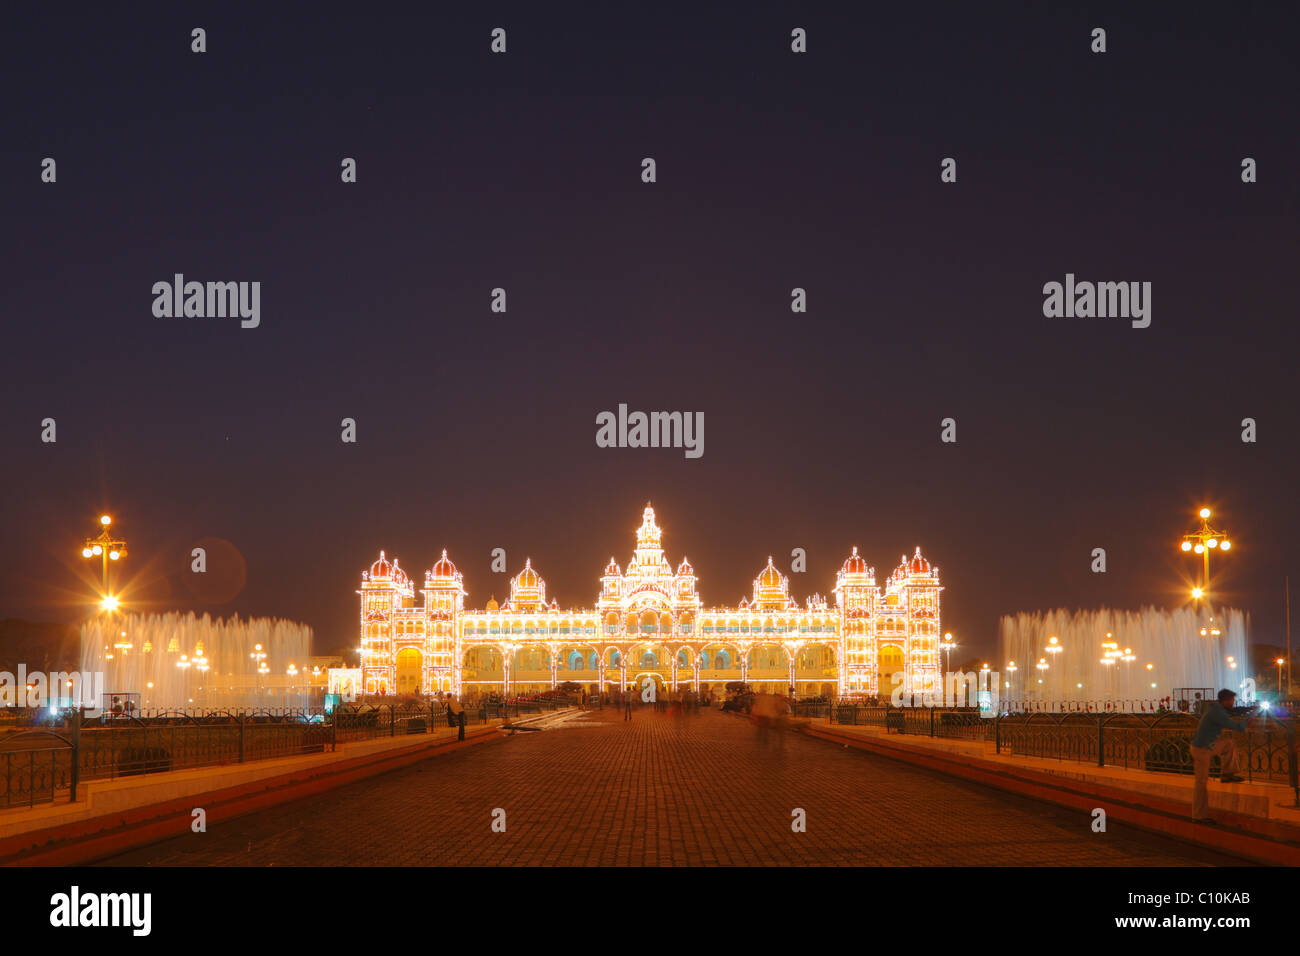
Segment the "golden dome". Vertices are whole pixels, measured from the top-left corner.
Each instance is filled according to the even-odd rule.
[[[775,568],[772,562],[772,558],[769,556],[768,563],[761,573],[758,580],[760,587],[767,588],[781,588],[783,583],[783,578],[779,571]]]
[[[531,559],[527,559],[525,567],[516,577],[514,581],[516,588],[521,589],[536,589],[539,585],[539,577],[535,571],[531,567]]]

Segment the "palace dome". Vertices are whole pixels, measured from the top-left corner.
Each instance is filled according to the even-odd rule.
[[[391,576],[392,570],[392,564],[386,559],[385,552],[381,549],[379,560],[372,564],[369,573],[371,578],[387,578]]]
[[[613,556],[606,567],[604,573],[605,576],[620,576],[621,572]]]
[[[689,562],[684,556],[682,561],[680,563],[676,573],[679,575],[693,575],[694,571],[693,568]]]
[[[858,552],[858,548],[854,545],[851,555],[844,563],[842,567],[842,573],[847,574],[863,574],[867,573],[867,567],[863,559]]]
[[[535,571],[531,567],[531,559],[527,559],[525,567],[516,577],[513,581],[517,589],[536,589],[539,585],[539,577]]]
[[[931,568],[930,562],[922,556],[921,549],[918,545],[915,550],[915,554],[911,560],[909,569],[912,574],[926,574],[930,572]]]
[[[760,574],[758,581],[760,587],[769,588],[781,588],[783,581],[782,576],[772,563],[772,559],[770,555],[767,565]]]
[[[455,575],[456,571],[455,565],[448,559],[446,549],[443,549],[441,558],[433,567],[432,572],[433,576],[442,577],[451,577]]]

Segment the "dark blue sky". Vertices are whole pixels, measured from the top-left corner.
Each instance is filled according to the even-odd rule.
[[[530,555],[562,605],[589,605],[610,553],[625,563],[644,502],[655,502],[671,560],[691,556],[706,603],[735,603],[770,555],[809,552],[794,592],[829,591],[836,567],[856,544],[882,577],[918,543],[945,573],[944,627],[989,652],[999,614],[1038,607],[1172,605],[1193,569],[1175,545],[1204,501],[1237,542],[1218,592],[1254,615],[1254,640],[1280,640],[1283,576],[1292,570],[1300,515],[1296,502],[1297,90],[1294,14],[1271,5],[915,5],[868,11],[858,5],[740,4],[724,8],[501,5],[384,16],[364,8],[219,6],[181,14],[169,7],[30,14],[0,40],[7,70],[3,173],[4,481],[0,614],[70,621],[84,611],[79,542],[107,508],[130,543],[135,594],[156,606],[297,618],[316,628],[322,648],[354,643],[358,576],[382,546],[418,572],[448,547],[477,606],[509,585],[488,570],[490,550],[505,547],[512,572]],[[261,281],[262,327],[243,331],[235,320],[154,318],[150,288],[178,271],[193,279]],[[1153,324],[1043,318],[1041,287],[1065,277],[1152,282]],[[595,447],[595,415],[619,406],[704,412],[705,454]],[[232,600],[193,592],[189,548],[208,537],[229,540],[247,563],[247,582]],[[339,183],[342,157],[358,159],[359,183]],[[1108,574],[1089,573],[1091,548],[1107,548]],[[508,30],[508,54],[488,52],[493,26]],[[942,157],[958,159],[958,183],[938,182]],[[792,27],[808,29],[808,54],[789,52]],[[1108,29],[1108,53],[1089,53],[1092,27]],[[507,288],[509,312],[489,312],[490,289]],[[339,442],[341,418],[358,420],[358,444]],[[940,444],[939,421],[957,419],[958,444]],[[1259,161],[1259,183],[1240,183],[1243,156]],[[207,28],[208,53],[189,53],[193,26]],[[42,418],[58,420],[58,444],[39,442]],[[58,184],[38,180],[44,156],[58,160]],[[808,289],[808,314],[789,311],[794,286]],[[1259,443],[1239,441],[1245,416],[1258,419]],[[658,161],[658,183],[639,181],[644,156]]]

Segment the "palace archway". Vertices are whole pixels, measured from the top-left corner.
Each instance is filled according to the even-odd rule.
[[[422,691],[422,682],[423,656],[419,649],[408,647],[399,651],[396,656],[396,682],[398,694],[416,694]]]

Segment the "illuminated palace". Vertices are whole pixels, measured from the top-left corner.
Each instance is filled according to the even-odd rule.
[[[940,573],[920,553],[904,558],[880,589],[874,571],[854,549],[838,571],[830,601],[815,593],[802,606],[790,596],[788,579],[769,561],[754,581],[753,594],[734,607],[704,607],[692,565],[684,558],[674,572],[664,552],[654,510],[647,505],[636,536],[636,548],[625,571],[611,558],[601,578],[602,588],[593,609],[564,609],[546,595],[546,583],[529,560],[511,582],[508,601],[466,610],[463,577],[445,553],[424,577],[423,604],[416,604],[414,583],[396,560],[381,556],[362,577],[360,595],[361,667],[346,676],[365,694],[451,693],[472,696],[493,691],[511,694],[546,689],[567,682],[608,690],[639,686],[648,675],[662,688],[722,692],[727,681],[746,681],[758,689],[783,691],[793,684],[799,695],[890,695],[898,673],[905,693],[940,687]]]

